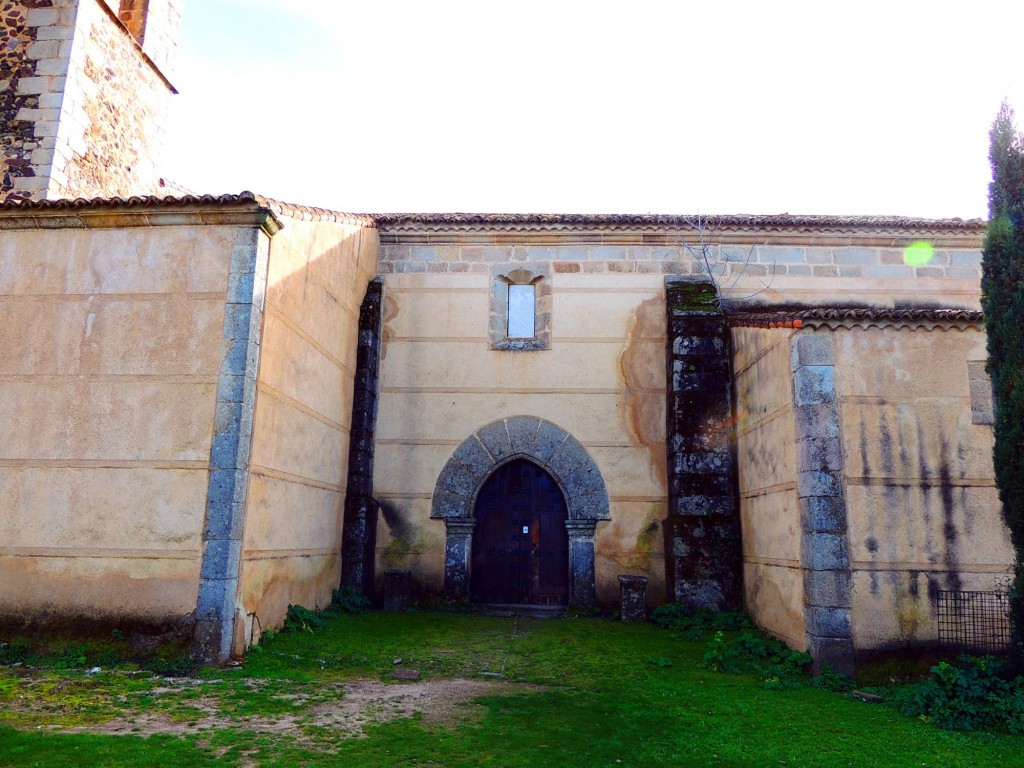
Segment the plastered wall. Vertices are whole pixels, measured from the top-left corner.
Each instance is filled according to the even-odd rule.
[[[614,600],[617,572],[641,572],[653,579],[648,597],[661,599],[660,521],[664,519],[662,337],[661,297],[663,274],[702,274],[682,240],[654,245],[622,235],[612,245],[570,236],[502,235],[490,241],[485,233],[475,233],[461,242],[451,235],[384,239],[381,269],[386,275],[385,345],[375,487],[384,509],[379,534],[379,567],[410,567],[423,589],[440,593],[443,570],[444,523],[429,520],[430,496],[439,471],[459,442],[485,423],[502,416],[534,415],[554,421],[578,437],[600,466],[612,498],[612,522],[597,525],[598,598]],[[898,236],[781,236],[753,234],[707,241],[707,254],[729,298],[752,310],[777,306],[928,306],[977,307],[980,255],[972,236],[952,236],[938,243],[928,264],[907,265]],[[797,495],[789,329],[734,329],[737,414],[737,436],[744,529],[746,600],[759,622],[797,647],[806,645],[801,574],[801,531]],[[551,264],[553,290],[552,349],[538,352],[499,352],[488,349],[486,318],[494,268],[518,262]],[[984,436],[973,450],[985,452]]]
[[[858,648],[880,648],[936,639],[934,600],[937,589],[988,590],[1006,587],[1013,558],[1008,533],[1002,521],[992,466],[992,426],[978,422],[972,410],[969,362],[985,360],[985,337],[979,330],[884,328],[842,330],[835,333],[837,386],[842,427],[851,568],[853,573],[852,614],[854,642]]]
[[[345,488],[359,309],[368,281],[376,274],[378,254],[377,230],[350,223],[285,218],[283,230],[271,240],[252,443],[238,602],[245,619],[245,643],[257,637],[259,630],[281,625],[289,603],[324,607],[339,583],[343,492]]]
[[[800,650],[805,649],[803,582],[801,563],[801,524],[797,495],[794,421],[790,348],[792,329],[734,328],[732,333],[736,422],[735,429],[743,547],[745,605],[755,622]]]
[[[221,337],[233,227],[162,226],[115,229],[6,229],[0,239],[0,419],[0,615],[4,620],[111,621],[157,624],[180,620],[195,608],[216,388],[222,353]]]
[[[638,273],[626,249],[559,242],[533,246],[428,245],[385,244],[382,249],[385,300],[380,405],[376,445],[374,494],[383,507],[378,534],[378,568],[411,568],[418,590],[440,595],[443,586],[445,523],[429,519],[435,482],[455,448],[482,426],[498,418],[525,415],[551,420],[578,439],[600,468],[611,500],[611,520],[597,524],[595,543],[597,600],[613,604],[619,597],[618,575],[631,573],[649,576],[648,598],[653,606],[664,601],[663,523],[667,502],[665,472],[665,318],[663,277],[659,267]],[[536,351],[499,351],[488,348],[492,264],[547,262],[552,264],[551,349]]]

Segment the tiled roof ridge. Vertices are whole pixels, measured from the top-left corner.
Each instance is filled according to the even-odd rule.
[[[452,230],[457,229],[499,228],[507,230],[551,230],[591,228],[627,230],[676,228],[717,230],[734,228],[772,230],[782,229],[823,230],[919,230],[981,232],[986,225],[982,219],[943,218],[939,219],[898,216],[846,216],[779,214],[760,215],[746,214],[711,215],[498,213],[350,213],[284,202],[248,191],[239,193],[216,195],[206,194],[144,195],[127,197],[85,198],[34,201],[12,197],[0,203],[0,213],[16,211],[27,212],[58,210],[74,211],[95,208],[150,208],[192,206],[249,204],[265,208],[279,215],[306,221],[332,221],[374,227]]]
[[[826,325],[833,327],[844,326],[897,326],[975,326],[983,322],[983,313],[979,310],[956,308],[894,308],[834,307],[764,311],[742,310],[732,311],[726,310],[726,320],[731,327],[796,328]]]
[[[764,215],[746,214],[700,215],[637,214],[518,214],[484,213],[375,213],[370,215],[382,227],[411,227],[468,228],[498,226],[505,228],[557,228],[587,226],[624,229],[678,227],[690,229],[705,228],[709,230],[726,227],[832,229],[843,228],[977,230],[986,227],[982,219],[943,218],[939,219],[899,216],[867,216],[803,215],[785,213]]]

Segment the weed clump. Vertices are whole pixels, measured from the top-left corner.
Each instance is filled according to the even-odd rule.
[[[753,626],[748,616],[740,611],[715,611],[705,608],[690,608],[678,603],[671,603],[654,608],[649,617],[651,622],[661,627],[677,633],[685,640],[701,640],[707,632],[716,631],[728,632],[750,630]]]
[[[980,731],[985,730],[1005,731],[1014,734],[1024,733],[1024,677],[1012,677],[1009,665],[990,656],[980,657],[961,656],[954,665],[943,661],[932,667],[932,679],[898,688],[893,695],[894,704],[903,714],[920,718],[946,730]]]
[[[811,658],[808,654],[791,650],[781,641],[756,630],[745,630],[733,639],[726,639],[724,631],[716,631],[701,661],[701,666],[707,670],[731,674],[748,673],[758,677],[761,688],[778,689],[798,686],[805,683]]]
[[[323,627],[330,617],[342,614],[355,615],[363,613],[370,608],[370,601],[349,586],[341,589],[332,591],[332,602],[323,610],[310,609],[300,605],[289,604],[287,608],[286,617],[281,631],[290,632],[298,631],[307,632],[312,632]]]
[[[195,673],[199,666],[180,643],[168,643],[156,649],[144,651],[133,651],[125,641],[123,633],[116,629],[111,633],[111,639],[93,638],[83,642],[49,639],[34,643],[24,638],[15,638],[8,642],[0,642],[0,666],[22,665],[31,668],[50,669],[60,672],[88,669],[141,669],[166,677],[186,677]]]
[[[351,587],[346,586],[338,590],[333,590],[331,607],[343,613],[351,615],[356,615],[366,612],[371,606],[370,601],[356,590]]]
[[[855,686],[852,678],[837,671],[830,664],[823,664],[817,677],[813,678],[811,686],[836,693],[849,693],[853,691]]]

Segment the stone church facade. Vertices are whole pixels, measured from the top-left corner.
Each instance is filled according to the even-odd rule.
[[[183,195],[159,176],[160,115],[169,94],[177,0],[26,0],[2,3],[3,137],[0,266],[0,618],[6,622],[94,621],[193,631],[197,655],[216,662],[240,652],[283,619],[288,603],[323,607],[340,583],[374,595],[386,569],[407,571],[420,601],[614,605],[621,575],[645,576],[649,607],[671,600],[715,607],[744,606],[761,627],[841,669],[851,669],[856,654],[934,642],[937,592],[1003,589],[1013,560],[993,480],[991,400],[979,303],[981,222],[890,217],[403,214],[354,215],[282,203],[248,193],[220,196]]]

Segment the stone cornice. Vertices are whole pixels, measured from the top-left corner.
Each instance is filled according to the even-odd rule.
[[[938,308],[898,309],[892,308],[814,308],[803,310],[788,310],[757,312],[751,311],[726,311],[726,318],[730,327],[781,328],[828,328],[832,329],[871,328],[912,328],[954,330],[979,329],[984,325],[982,312],[977,310]]]
[[[13,198],[0,203],[0,230],[39,229],[121,228],[126,227],[223,225],[236,226],[258,226],[272,236],[282,229],[285,219],[331,222],[366,227],[376,227],[375,221],[367,217],[284,203],[249,192],[226,195],[138,196],[127,198],[66,199],[35,201]]]

